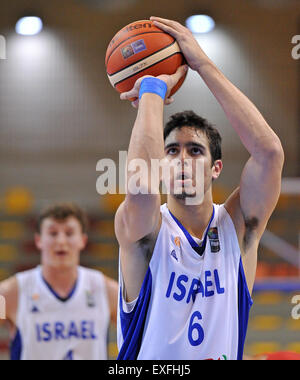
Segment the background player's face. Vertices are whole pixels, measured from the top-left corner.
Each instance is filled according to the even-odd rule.
[[[65,220],[59,221],[52,218],[48,218],[44,220],[41,226],[41,231],[39,235],[36,235],[36,244],[42,255],[42,264],[57,268],[58,269],[65,268],[71,268],[78,265],[80,260],[80,253],[84,248],[87,242],[87,236],[82,232],[82,228],[80,222],[76,218],[71,216]]]
[[[172,169],[170,183],[171,187],[170,192],[174,195],[175,180],[178,186],[178,180],[181,186],[183,195],[181,196],[173,195],[177,198],[185,199],[187,195],[188,191],[186,192],[190,187],[196,187],[196,161],[201,159],[203,164],[204,172],[203,178],[197,178],[197,181],[203,181],[204,185],[204,192],[206,193],[211,187],[213,180],[218,178],[222,169],[222,161],[220,160],[213,162],[210,151],[208,137],[202,132],[190,127],[183,127],[183,128],[173,130],[167,138],[165,142],[165,155],[168,161],[179,159],[181,170],[174,172]],[[190,160],[191,165],[187,165],[185,160]],[[184,174],[184,180],[182,180],[182,174]]]

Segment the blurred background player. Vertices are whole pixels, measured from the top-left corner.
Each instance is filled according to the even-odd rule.
[[[7,318],[10,325],[11,347],[11,360],[107,360],[107,338],[110,321],[116,323],[118,285],[115,281],[105,276],[99,271],[88,269],[79,266],[81,252],[86,246],[88,239],[87,233],[88,223],[85,213],[76,204],[61,204],[50,207],[39,216],[35,238],[36,247],[41,251],[41,265],[35,269],[18,274],[0,284],[0,294],[6,298],[7,308]]]
[[[222,169],[221,138],[217,130],[204,119],[191,112],[185,112],[174,115],[163,131],[163,117],[164,105],[172,101],[169,96],[172,89],[186,72],[186,68],[182,67],[172,76],[165,75],[138,80],[132,91],[121,95],[121,99],[140,98],[132,104],[139,109],[129,145],[128,162],[140,159],[145,161],[150,172],[153,159],[173,161],[177,159],[177,174],[171,173],[171,190],[166,204],[162,206],[159,191],[159,178],[149,180],[147,172],[140,180],[140,194],[132,193],[129,187],[126,199],[116,214],[116,233],[120,245],[121,281],[120,324],[119,329],[120,359],[163,360],[242,359],[256,270],[258,245],[279,198],[284,155],[280,140],[251,101],[229,81],[206,55],[190,31],[178,22],[153,17],[155,25],[173,36],[179,44],[189,66],[199,74],[222,107],[232,127],[251,156],[243,170],[239,186],[221,206],[213,203],[212,184],[220,176]],[[204,185],[203,199],[192,206],[185,202],[196,196],[197,181]],[[201,160],[203,164],[203,178],[196,177],[196,160]],[[182,189],[181,196],[174,193],[176,183]],[[134,174],[128,170],[128,184]]]

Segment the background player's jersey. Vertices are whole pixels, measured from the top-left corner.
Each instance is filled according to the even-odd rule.
[[[43,279],[41,267],[17,275],[19,290],[19,296],[17,318],[17,334],[11,348],[11,358],[16,360],[107,360],[107,337],[110,319],[110,313],[104,277],[100,272],[79,267],[77,284],[66,301],[61,300]]]
[[[118,343],[120,351],[119,359],[173,360],[228,359],[234,360],[242,358],[249,315],[252,302],[246,283],[239,245],[234,225],[224,206],[214,205],[214,216],[208,229],[206,249],[201,257],[195,250],[195,240],[168,209],[164,204],[161,208],[162,218],[162,225],[144,283],[139,297],[134,303],[126,304],[124,297],[124,287],[121,271],[120,276],[121,285],[118,322]]]

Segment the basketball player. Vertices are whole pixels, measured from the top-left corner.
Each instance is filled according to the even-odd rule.
[[[35,269],[18,274],[0,284],[0,294],[6,298],[7,308],[7,318],[10,323],[11,342],[11,360],[107,360],[107,336],[110,320],[116,324],[118,289],[117,283],[100,272],[84,268],[79,266],[80,254],[87,244],[87,220],[85,214],[78,206],[71,204],[62,204],[51,207],[41,214],[35,238],[36,245],[41,252],[41,265]]]
[[[174,115],[163,131],[163,115],[164,105],[173,102],[169,97],[171,90],[186,72],[187,68],[182,66],[174,75],[139,79],[131,91],[120,96],[123,100],[139,98],[132,104],[139,109],[129,145],[128,160],[143,159],[151,170],[151,159],[180,160],[180,177],[171,177],[171,190],[166,203],[162,207],[159,192],[159,180],[151,182],[147,176],[140,180],[140,193],[135,195],[129,189],[125,200],[116,213],[115,228],[120,247],[120,280],[121,286],[118,318],[119,327],[118,331],[119,359],[174,360],[225,359],[242,360],[249,313],[252,303],[251,295],[255,278],[259,242],[279,197],[284,155],[281,142],[254,105],[228,80],[205,54],[189,30],[177,22],[153,17],[155,25],[176,38],[190,68],[197,71],[222,107],[233,128],[250,155],[242,174],[239,186],[223,205],[214,205],[212,195],[212,184],[220,175],[223,167],[221,152],[221,138],[217,130],[208,122],[190,111]],[[195,162],[202,159],[204,167],[204,201],[195,206],[187,205],[187,199],[196,195],[190,191],[199,178],[195,178]],[[174,191],[176,181],[182,185],[182,195],[176,195]],[[192,172],[186,171],[186,160],[192,161]],[[128,170],[128,184],[135,173]]]

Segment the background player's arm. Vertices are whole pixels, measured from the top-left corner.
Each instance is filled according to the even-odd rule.
[[[115,222],[115,232],[120,245],[121,253],[121,263],[128,301],[136,299],[140,291],[152,254],[150,246],[155,241],[159,231],[161,219],[160,212],[161,199],[159,191],[160,179],[151,177],[151,159],[162,160],[164,157],[163,120],[164,100],[156,94],[145,93],[140,102],[136,101],[132,104],[139,109],[132,132],[128,154],[128,165],[136,160],[143,160],[148,169],[148,173],[144,173],[140,180],[139,186],[141,193],[133,194],[129,186],[134,173],[127,170],[128,185],[126,198],[116,213]],[[186,72],[187,67],[182,66],[173,76],[163,75],[158,78],[167,82],[168,89],[166,104],[173,102],[167,98],[172,89]],[[139,97],[140,84],[144,78],[139,78],[131,92],[121,94],[121,100],[128,100]]]
[[[281,177],[284,160],[284,154],[280,140],[254,105],[241,91],[228,80],[207,56],[203,51],[189,30],[177,22],[158,18],[152,18],[156,25],[176,38],[190,67],[198,72],[222,107],[228,119],[251,156],[244,169],[241,179],[240,186],[227,201],[226,206],[234,222],[240,242],[245,270],[249,288],[253,285],[255,276],[258,244],[268,221],[277,203],[280,194],[281,184]]]
[[[6,316],[7,320],[11,323],[12,327],[16,325],[16,319],[18,304],[18,285],[16,277],[12,277],[0,283],[0,295],[4,297],[6,301]]]
[[[106,286],[107,294],[109,303],[111,322],[115,325],[117,325],[117,317],[118,297],[118,292],[119,290],[118,283],[114,280],[110,278],[105,276],[104,278]]]

